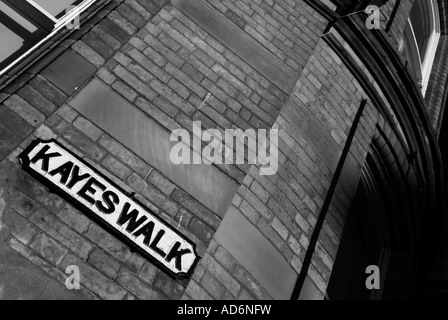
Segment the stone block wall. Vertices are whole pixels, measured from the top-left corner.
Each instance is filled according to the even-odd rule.
[[[308,275],[322,299],[325,293],[351,201],[380,116],[351,70],[321,36],[329,21],[304,1],[296,0],[217,1],[213,0],[125,0],[111,2],[96,25],[87,24],[63,43],[68,49],[23,84],[3,88],[0,98],[0,235],[6,246],[41,268],[56,282],[64,283],[66,266],[76,265],[80,267],[83,298],[103,299],[288,299],[301,270],[304,257],[356,114],[363,100],[369,100],[349,154],[347,164],[321,231]],[[107,231],[21,170],[17,157],[36,138],[57,140],[148,207],[196,244],[200,261],[189,280],[172,278],[126,246]],[[93,86],[104,88],[111,95],[119,95],[121,104],[136,114],[142,114],[147,124],[158,134],[168,137],[173,130],[182,128],[192,132],[193,121],[201,121],[204,129],[279,129],[279,170],[275,176],[261,176],[256,165],[217,165],[197,178],[183,183],[155,160],[123,139],[125,129],[102,122],[80,104]],[[275,258],[272,266],[256,265],[244,257],[244,250],[252,251],[243,244],[238,248],[229,236],[236,220],[254,232],[247,235],[249,243],[263,243],[259,257]],[[217,175],[223,181],[221,207],[217,208],[203,199],[198,191],[202,182],[211,175]],[[284,270],[288,284],[278,285],[273,270]],[[107,111],[98,95],[98,110]]]

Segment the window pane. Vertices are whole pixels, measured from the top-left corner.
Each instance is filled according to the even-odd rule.
[[[66,13],[66,9],[73,5],[75,5],[81,2],[82,1],[76,0],[33,0],[33,2],[37,4],[44,9],[49,13],[55,17],[59,17],[65,14]]]
[[[423,62],[429,37],[430,37],[433,28],[431,15],[432,13],[431,4],[429,0],[421,0],[414,2],[411,12],[410,17],[415,36],[417,40],[418,46],[422,61]]]
[[[35,32],[38,28],[35,26],[27,20],[6,4],[2,1],[0,1],[0,11],[4,13],[11,18],[17,23],[21,25],[24,28],[31,33]]]
[[[23,45],[24,40],[0,22],[0,44],[1,42],[0,51],[0,62],[2,62],[8,58],[20,49]]]

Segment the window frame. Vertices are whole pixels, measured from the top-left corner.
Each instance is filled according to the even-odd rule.
[[[437,0],[429,0],[431,5],[431,13],[430,17],[431,29],[431,33],[425,52],[424,60],[422,62],[422,92],[424,96],[425,96],[432,70],[441,34],[440,18],[439,14],[439,10]]]
[[[0,62],[0,66],[5,65],[0,71],[0,77],[4,76],[9,71],[15,66],[29,56],[40,47],[59,32],[72,21],[99,0],[79,0],[75,2],[76,6],[71,10],[58,18],[54,17],[54,19],[50,18],[48,15],[52,16],[42,8],[42,10],[33,5],[34,1],[30,0],[23,1],[11,0],[1,0],[7,5],[14,9],[32,23],[42,28],[45,32],[39,32],[32,38],[35,40],[35,44],[17,51],[17,52],[10,57],[5,59],[6,63],[4,61]],[[36,38],[40,38],[40,40],[36,40]]]
[[[429,23],[431,32],[422,58],[412,24],[411,18],[407,18],[406,26],[404,30],[404,35],[406,42],[407,53],[411,56],[412,61],[409,61],[412,65],[423,96],[425,96],[427,91],[438,46],[441,34],[441,29],[439,9],[437,0],[422,0],[429,2]]]
[[[422,87],[423,78],[422,71],[422,64],[420,52],[417,44],[417,40],[415,34],[412,24],[408,17],[404,30],[405,48],[406,52],[409,56],[408,62],[411,66],[414,71],[414,74],[419,85],[421,89]]]

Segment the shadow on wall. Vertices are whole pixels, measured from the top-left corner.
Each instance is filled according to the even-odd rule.
[[[74,290],[70,291],[61,283],[51,277],[45,272],[37,266],[8,247],[6,243],[2,241],[0,245],[0,277],[0,300],[84,300],[90,298],[79,291]]]
[[[8,204],[8,185],[6,182],[8,175],[3,172],[0,176],[0,217],[0,300],[79,300],[92,299],[87,295],[80,291],[68,291],[64,284],[58,281],[42,269],[9,247],[8,241],[17,229],[21,228],[21,216],[11,209]]]

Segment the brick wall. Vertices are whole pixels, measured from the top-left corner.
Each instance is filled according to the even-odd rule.
[[[430,78],[427,91],[425,97],[425,101],[428,107],[428,112],[433,126],[437,132],[440,132],[441,124],[443,117],[443,112],[446,99],[446,94],[445,90],[446,86],[448,73],[447,64],[445,60],[448,44],[447,37],[444,35],[440,37],[439,44],[435,58],[433,69]]]
[[[73,43],[68,54],[82,66],[80,73],[68,85],[62,77],[68,73],[67,58],[59,58],[15,92],[6,88],[2,105],[2,129],[8,138],[1,143],[2,167],[12,178],[4,192],[21,199],[22,206],[8,211],[15,221],[7,240],[11,248],[36,263],[61,282],[66,266],[73,264],[81,267],[83,289],[95,298],[116,299],[128,298],[149,299],[180,298],[188,282],[169,278],[64,201],[53,195],[20,170],[16,156],[35,138],[55,138],[127,191],[134,192],[139,200],[196,243],[198,254],[203,257],[222,219],[168,179],[159,171],[76,111],[69,102],[92,76],[102,81],[143,111],[169,131],[178,128],[191,130],[193,120],[201,120],[204,128],[272,128],[288,95],[288,86],[279,88],[275,75],[259,71],[242,59],[238,48],[224,46],[221,40],[176,7],[163,1],[152,2],[131,0],[124,2],[114,9],[103,11],[104,18],[94,26],[86,24],[66,44]],[[210,1],[210,5],[230,23],[265,50],[267,55],[282,65],[296,78],[304,66],[326,21],[302,2],[221,2]],[[238,183],[246,181],[247,165],[224,165],[219,168]],[[235,297],[261,296],[246,289],[229,292]],[[265,193],[260,184],[255,182],[252,188]],[[236,271],[242,277],[248,273],[240,266]],[[202,103],[208,93],[213,95],[206,105]],[[291,254],[289,247],[285,245],[285,254]],[[208,269],[205,279],[212,279]],[[281,229],[280,219],[275,226]],[[8,200],[6,207],[14,206]]]
[[[403,32],[413,4],[414,0],[408,1],[404,1],[390,0],[385,6],[383,12],[387,18],[387,22],[384,22],[385,26],[389,25],[391,27],[388,31],[389,35],[397,46],[402,38]],[[395,16],[393,13],[395,10]]]
[[[335,168],[333,156],[338,157],[344,145],[356,111],[361,101],[366,95],[359,84],[334,51],[321,41],[317,45],[294,89],[293,93],[279,115],[273,127],[285,129],[280,131],[279,148],[280,169],[277,175],[270,177],[260,176],[256,167],[252,167],[239,190],[230,210],[240,212],[248,218],[279,251],[298,274],[301,270],[303,261],[312,234],[330,184]],[[347,190],[339,189],[328,219],[321,234],[310,276],[324,296],[344,225],[344,220],[352,195],[353,185]],[[372,133],[366,134],[367,138],[359,137],[363,144],[357,143],[353,151],[360,166],[364,161]],[[372,131],[375,123],[369,116],[375,112],[370,108],[368,118],[364,118],[362,125]]]
[[[58,62],[56,61],[11,95],[3,94],[1,125],[2,135],[1,143],[2,197],[5,202],[2,220],[7,222],[4,237],[11,248],[41,268],[51,277],[64,284],[66,277],[65,271],[67,266],[76,265],[80,268],[82,291],[85,298],[118,299],[180,299],[186,283],[180,280],[175,281],[161,272],[151,263],[144,259],[59,197],[55,196],[20,169],[17,156],[34,138],[46,139],[55,138],[126,190],[138,192],[137,198],[176,227],[181,222],[180,229],[197,244],[198,254],[203,254],[210,239],[210,228],[204,225],[186,209],[195,207],[195,216],[202,214],[207,223],[216,229],[218,221],[211,213],[162,176],[148,164],[114,140],[85,118],[81,116],[66,103],[69,97],[92,76],[87,72],[72,81],[78,81],[79,87],[68,89],[63,80],[58,79]],[[83,70],[95,70],[107,62],[140,29],[165,5],[165,1],[140,1],[132,0],[125,2],[112,11],[105,9],[103,19],[89,31],[77,41],[71,47],[82,62]]]
[[[126,0],[113,2],[119,6],[103,11],[101,20],[95,25],[86,25],[64,44],[70,47],[61,56],[20,86],[6,88],[1,96],[0,117],[0,152],[0,221],[6,226],[3,231],[7,246],[38,266],[59,283],[65,283],[65,267],[72,265],[80,266],[82,291],[86,298],[108,299],[269,299],[282,296],[256,271],[219,239],[226,216],[241,216],[271,246],[293,278],[301,272],[303,260],[354,119],[362,100],[369,98],[351,69],[321,36],[328,21],[303,1],[234,1]],[[163,171],[105,129],[80,112],[74,102],[92,82],[105,85],[153,120],[167,133],[180,128],[192,131],[192,121],[202,121],[203,129],[279,129],[279,172],[273,176],[261,176],[256,165],[216,165],[218,171],[238,186],[237,190],[221,213],[200,202],[189,186],[181,187]],[[195,243],[201,259],[190,279],[173,279],[143,258],[21,170],[16,156],[36,138],[58,140],[153,211]],[[349,159],[324,223],[308,274],[322,298],[326,290],[347,214],[377,123],[387,127],[369,99],[349,153]],[[390,110],[387,100],[376,82],[345,41],[338,37]],[[402,30],[398,19],[394,31]]]
[[[430,78],[429,80],[427,92],[425,96],[425,101],[428,107],[429,113],[433,127],[440,133],[442,120],[443,118],[444,106],[446,102],[446,94],[445,90],[448,73],[446,59],[445,61],[447,46],[447,34],[448,30],[447,25],[447,4],[443,1],[438,1],[440,17],[441,33],[437,50]]]

